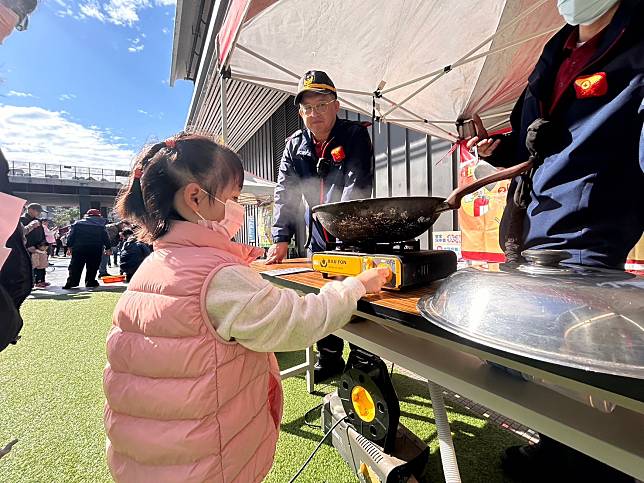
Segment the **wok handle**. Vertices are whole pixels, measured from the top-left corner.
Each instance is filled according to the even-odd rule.
[[[462,198],[477,191],[481,188],[491,183],[513,178],[531,169],[533,165],[532,159],[517,165],[503,169],[475,181],[469,185],[455,189],[446,199],[440,211],[445,211],[451,209],[457,209],[460,207]]]

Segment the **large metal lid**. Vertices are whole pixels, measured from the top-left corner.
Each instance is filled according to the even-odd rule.
[[[523,253],[528,263],[518,266],[505,264],[459,270],[443,281],[434,295],[421,298],[418,308],[426,319],[451,332],[484,345],[523,356],[556,364],[615,375],[644,379],[644,278],[620,271],[558,264],[568,256],[560,252],[547,250],[539,251],[530,250]]]

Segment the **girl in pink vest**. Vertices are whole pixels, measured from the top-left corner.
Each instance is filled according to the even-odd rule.
[[[108,363],[104,372],[105,412],[108,466],[116,482],[260,482],[272,465],[282,412],[282,389],[274,351],[300,350],[347,324],[358,300],[368,292],[378,292],[386,281],[387,271],[379,269],[363,272],[360,276],[326,284],[317,295],[298,296],[293,290],[279,289],[264,280],[248,265],[264,251],[231,241],[243,223],[244,208],[237,203],[245,176],[240,159],[234,152],[203,136],[185,134],[147,148],[138,159],[129,184],[118,197],[117,210],[123,219],[130,219],[141,227],[141,235],[154,245],[154,252],[142,263],[114,311],[112,328],[107,340]]]

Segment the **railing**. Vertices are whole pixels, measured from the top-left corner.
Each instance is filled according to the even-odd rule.
[[[105,182],[127,184],[127,182],[130,172],[126,170],[117,170],[76,166],[57,164],[37,163],[13,161],[10,164],[9,176],[16,176],[38,178],[77,180]]]

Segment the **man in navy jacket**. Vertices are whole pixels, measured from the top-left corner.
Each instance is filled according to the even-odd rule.
[[[67,243],[73,252],[69,267],[69,276],[64,289],[70,289],[78,287],[84,266],[86,270],[85,287],[92,288],[99,286],[96,276],[104,250],[111,251],[111,243],[105,227],[107,221],[102,218],[99,209],[90,209],[86,214],[85,218],[74,223],[71,228]]]
[[[268,254],[268,263],[279,263],[287,256],[288,246],[295,232],[297,224],[303,221],[310,227],[310,253],[327,250],[327,243],[336,241],[316,222],[310,223],[310,209],[320,204],[371,197],[373,179],[372,164],[373,149],[368,131],[362,123],[340,119],[336,116],[340,108],[334,84],[325,72],[312,70],[306,73],[300,81],[295,101],[306,128],[296,131],[288,140],[281,160],[275,196],[274,223],[272,231],[273,244]],[[317,343],[319,358],[315,368],[315,381],[319,382],[341,372],[345,366],[342,357],[343,341],[331,334]],[[306,201],[304,221],[299,219],[302,198]]]
[[[495,166],[511,166],[527,159],[529,154],[525,146],[527,128],[537,117],[551,121],[550,137],[538,143],[547,147],[543,162],[534,170],[530,179],[512,180],[501,225],[501,244],[509,260],[518,260],[523,249],[559,249],[571,253],[567,263],[622,269],[628,253],[641,237],[644,227],[644,34],[644,2],[640,0],[558,0],[558,8],[567,23],[547,44],[511,116],[512,134],[490,137],[476,115],[477,135],[468,142],[470,147],[477,145],[480,156]],[[504,470],[521,481],[634,481],[625,475],[560,444],[542,434],[539,445],[509,448],[504,456]]]

